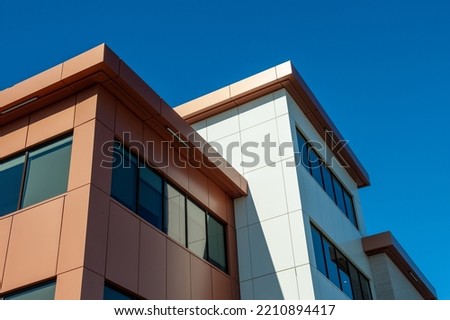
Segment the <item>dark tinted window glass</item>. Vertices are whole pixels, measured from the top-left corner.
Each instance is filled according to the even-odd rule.
[[[167,215],[165,223],[165,231],[170,237],[174,239],[181,244],[185,246],[186,244],[186,231],[185,196],[179,192],[174,188],[167,183]]]
[[[340,283],[339,279],[336,255],[334,247],[325,239],[323,237],[323,241],[325,257],[328,273],[328,277],[336,286],[340,287]]]
[[[369,282],[361,273],[360,276],[361,286],[363,297],[363,299],[368,300],[372,299],[372,297]]]
[[[334,188],[336,199],[336,203],[338,206],[342,211],[342,212],[346,213],[343,195],[343,191],[341,183],[335,178],[333,177]]]
[[[187,202],[188,232],[188,248],[190,249],[198,255],[206,259],[207,258],[206,251],[206,215],[205,211],[201,209],[189,200]]]
[[[308,170],[307,171],[311,172],[308,156],[308,147],[306,142],[302,135],[297,131],[297,141],[298,143],[299,151],[301,154],[299,159],[304,167]]]
[[[323,187],[322,175],[321,170],[321,161],[316,152],[311,147],[309,150],[309,157],[311,169],[312,174],[316,181]]]
[[[19,292],[8,295],[3,298],[6,300],[53,300],[55,293],[55,282],[51,282],[23,290]]]
[[[323,250],[322,242],[322,238],[320,234],[317,230],[316,228],[312,227],[312,236],[313,242],[317,269],[321,272],[326,276],[327,276],[327,272],[325,262],[325,258]]]
[[[361,287],[359,279],[359,273],[355,267],[351,264],[349,264],[349,271],[351,283],[353,291],[353,298],[356,300],[361,300],[363,299],[363,295],[361,289]]]
[[[107,284],[104,288],[104,292],[103,299],[106,300],[135,300],[135,298],[123,292],[118,289],[111,287],[108,285]]]
[[[72,137],[68,137],[37,150],[30,152],[27,166],[27,170],[22,203],[22,207],[26,207],[65,192],[67,191],[68,175],[69,171],[71,150],[72,141]]]
[[[226,269],[226,259],[225,238],[224,229],[223,225],[210,216],[208,216],[208,253],[209,259],[212,263],[216,265],[225,271]]]
[[[149,168],[145,167],[141,167],[139,170],[139,195],[138,214],[153,225],[161,230],[163,226],[163,180]]]
[[[111,191],[112,197],[133,211],[136,211],[137,175],[137,160],[131,153],[119,147],[117,143],[114,150],[114,166],[112,178],[112,189]]]
[[[344,191],[344,198],[347,214],[348,217],[351,222],[356,226],[357,226],[356,216],[355,213],[352,198],[350,194],[345,190]]]
[[[348,265],[347,259],[341,255],[343,254],[336,250],[339,269],[339,273],[341,282],[341,289],[346,295],[352,299],[353,299],[352,287],[351,284]]]
[[[0,165],[0,216],[4,215],[17,210],[18,208],[23,171],[24,162],[25,156],[21,156],[14,159],[8,161]]]
[[[322,169],[322,173],[324,184],[324,188],[328,195],[335,201],[335,199],[333,187],[333,182],[332,175],[328,168],[324,166],[322,166],[321,169]]]

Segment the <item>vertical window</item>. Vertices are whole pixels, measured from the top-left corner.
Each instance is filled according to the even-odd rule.
[[[372,296],[368,279],[362,275],[360,273],[361,290],[362,288],[363,299],[367,300],[372,299]]]
[[[6,300],[54,300],[55,292],[55,288],[56,282],[49,282],[51,283],[46,283],[22,290],[16,293],[9,294],[2,299]]]
[[[311,224],[311,228],[317,269],[326,276],[349,297],[356,300],[363,299],[372,299],[369,282],[367,278],[359,272],[349,260],[329,241],[324,237],[316,227]]]
[[[19,202],[25,157],[24,155],[18,157],[8,161],[0,165],[0,196],[0,217],[4,215],[17,210]]]
[[[319,184],[323,189],[323,184],[321,168],[321,160],[315,150],[311,148],[309,148],[309,157],[311,169],[312,174],[314,178]]]
[[[172,238],[181,244],[186,246],[186,210],[185,206],[186,200],[184,195],[179,192],[169,184],[166,184],[167,196],[167,216],[165,222],[165,232]]]
[[[138,178],[137,161],[136,157],[121,147],[119,143],[116,143],[114,150],[114,159],[112,179],[112,187],[111,191],[112,197],[133,211],[136,211],[137,205],[137,182]]]
[[[359,278],[359,273],[355,267],[351,264],[349,264],[349,270],[350,278],[353,290],[353,298],[356,300],[363,300],[363,296],[361,288],[361,286]]]
[[[312,232],[312,236],[314,249],[316,264],[317,269],[323,274],[327,277],[327,272],[326,268],[324,252],[323,249],[322,238],[320,234],[315,227],[311,227]]]
[[[226,272],[227,268],[227,260],[225,227],[217,220],[211,216],[203,209],[187,198],[185,194],[181,192],[171,185],[153,169],[144,165],[139,159],[117,141],[114,146],[113,157],[114,161],[113,166],[111,193],[113,198],[165,233],[180,244],[188,248],[196,254]]]
[[[339,270],[339,274],[341,282],[341,290],[348,296],[352,299],[353,299],[352,287],[351,284],[349,272],[348,263],[347,261],[340,252],[336,250]]]
[[[336,199],[336,203],[341,210],[342,212],[346,213],[344,199],[343,195],[343,191],[341,183],[334,177],[333,178],[334,188]]]
[[[326,264],[328,272],[328,277],[336,286],[340,287],[340,283],[339,278],[336,255],[335,249],[327,240],[323,238],[323,243],[325,256]]]
[[[335,201],[335,198],[333,186],[333,180],[332,175],[328,168],[324,166],[321,166],[323,179],[324,184],[324,188],[328,195]]]
[[[72,137],[69,137],[29,153],[24,186],[24,190],[22,202],[22,207],[26,207],[65,192],[67,191],[68,177],[70,162]]]
[[[141,167],[139,170],[139,182],[138,215],[162,231],[163,223],[163,181],[161,177],[157,175],[154,171],[147,167]]]
[[[311,169],[308,157],[308,146],[305,140],[301,134],[297,131],[297,139],[299,150],[299,151],[301,154],[299,159],[298,159],[306,169],[307,171],[311,173]]]
[[[211,262],[226,272],[226,254],[225,239],[224,226],[212,217],[208,215],[207,219],[208,223],[207,225],[208,237],[208,253],[209,261]]]
[[[353,204],[353,200],[350,194],[343,186],[314,149],[307,142],[303,135],[297,129],[297,138],[299,149],[301,154],[300,159],[296,159],[296,161],[300,160],[304,166],[340,209],[357,228],[358,228],[355,212]]]
[[[344,191],[344,198],[347,215],[351,222],[356,226],[357,226],[357,222],[355,212],[351,195],[345,190]]]
[[[72,137],[67,137],[63,139],[25,153],[12,159],[6,161],[0,164],[0,216],[37,203],[49,198],[56,196],[67,191],[68,178],[69,172],[72,141]]]
[[[201,257],[205,259],[207,258],[206,249],[206,215],[205,211],[201,209],[189,200],[187,202],[187,216],[188,222],[187,226],[188,232],[188,238],[187,236],[188,243],[187,247]]]

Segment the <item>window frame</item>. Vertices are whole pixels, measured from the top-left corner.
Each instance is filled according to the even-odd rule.
[[[296,125],[297,141],[297,145],[299,149],[300,155],[298,158],[302,165],[310,174],[323,190],[331,199],[339,209],[358,230],[360,229],[358,223],[357,213],[355,209],[353,194],[347,190],[347,189],[337,176],[326,163],[321,156],[309,142],[305,137],[306,137]],[[323,170],[327,170],[331,177],[332,195],[327,189]],[[347,210],[345,198],[345,194],[348,194],[352,205],[353,213],[353,219],[349,217],[349,210]],[[314,156],[317,157],[320,164],[319,168],[313,167],[311,165],[310,153],[314,153]],[[339,185],[342,191],[342,208],[338,203],[338,195],[336,190],[335,183]],[[306,165],[304,162],[305,156],[304,151],[307,153],[306,158],[308,162]],[[318,174],[320,174],[320,182],[319,180]],[[302,147],[299,143],[303,143]]]
[[[319,235],[322,251],[322,256],[324,260],[326,275],[318,268],[316,260],[316,269],[341,290],[348,297],[353,300],[359,300],[358,296],[365,300],[372,300],[373,298],[369,279],[352,263],[342,251],[317,227],[314,223],[310,222],[311,232],[311,237],[313,246],[312,250],[313,250],[315,259],[317,260],[317,256],[315,252],[315,242],[312,233],[315,232]],[[339,284],[336,284],[330,277],[330,273],[325,251],[325,240],[333,248],[336,259],[335,266],[336,264],[337,273]],[[341,267],[337,258],[339,254],[345,261],[347,266],[348,272],[347,274],[350,282],[350,287],[352,294],[352,298],[344,291],[344,287],[341,272],[346,272]],[[364,279],[367,286],[366,291],[364,290],[361,278]],[[355,275],[358,277],[358,286],[355,288]],[[356,273],[356,274],[352,274],[353,269]],[[357,288],[360,291],[356,292]],[[312,248],[308,248],[309,251]]]
[[[53,298],[51,299],[31,299],[34,300],[53,300],[55,299],[56,289],[56,279],[50,279],[52,280],[47,280],[37,283],[35,283],[19,289],[18,290],[14,290],[6,294],[0,296],[0,300],[32,300],[30,299],[10,299],[10,297],[12,297],[26,293],[32,290],[41,288],[45,288],[49,286],[53,286]]]
[[[210,209],[206,207],[190,196],[187,191],[180,188],[174,183],[151,166],[148,161],[132,152],[132,149],[123,142],[115,139],[114,144],[114,148],[118,148],[124,152],[128,152],[129,156],[134,156],[136,160],[137,166],[136,170],[137,174],[135,184],[136,196],[135,194],[136,209],[134,210],[121,201],[117,196],[113,195],[111,183],[111,197],[143,220],[159,230],[197,256],[200,256],[195,252],[188,248],[188,201],[192,202],[196,207],[205,212],[205,218],[206,248],[205,246],[206,257],[201,257],[203,260],[207,261],[213,265],[228,274],[228,245],[227,231],[228,227],[226,223],[216,215],[212,213]],[[140,187],[140,176],[139,174],[141,166],[147,168],[160,178],[162,179],[162,199],[163,203],[162,208],[162,227],[160,228],[141,216],[138,212]],[[185,224],[185,244],[181,244],[175,239],[169,236],[165,226],[167,221],[169,205],[168,207],[167,186],[171,187],[184,196],[185,208],[184,212]],[[225,266],[223,266],[209,258],[208,223],[208,217],[212,218],[223,227],[224,235],[224,242],[223,242],[225,257]],[[112,175],[114,175],[114,167],[113,171]]]
[[[69,132],[59,136],[55,137],[24,150],[15,153],[10,155],[5,159],[0,162],[3,164],[20,157],[23,157],[22,170],[20,180],[19,196],[17,201],[16,210],[2,214],[0,214],[0,217],[3,217],[12,213],[26,208],[37,204],[52,198],[63,194],[67,192],[70,172],[73,146],[73,132]],[[30,155],[35,152],[65,140],[68,140],[63,143],[68,143],[70,139],[70,154],[68,159],[67,182],[65,187],[65,191],[52,196],[41,199],[40,201],[31,203],[24,206],[24,200],[26,188],[26,184],[29,177]]]

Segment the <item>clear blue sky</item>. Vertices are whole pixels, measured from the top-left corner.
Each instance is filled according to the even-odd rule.
[[[331,0],[225,1],[136,1],[85,1],[0,1],[0,90],[63,61],[104,41],[169,103],[174,106],[285,61],[292,61],[343,134],[370,174],[373,185],[360,191],[369,234],[391,230],[422,271],[435,286],[441,299],[450,299],[450,254],[448,249],[450,222],[450,145],[447,132],[450,116],[450,2],[446,0],[349,0]]]

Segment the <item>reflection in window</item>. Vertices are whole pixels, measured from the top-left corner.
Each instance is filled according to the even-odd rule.
[[[314,149],[310,148],[309,149],[309,156],[311,171],[314,178],[319,184],[319,185],[323,186],[322,174],[321,169],[321,161],[318,155]]]
[[[114,146],[114,157],[111,191],[112,197],[176,241],[191,250],[196,254],[225,271],[227,268],[225,227],[205,210],[187,198],[186,195],[171,185],[155,171],[146,165],[120,143],[116,142]]]
[[[113,153],[114,161],[113,168],[111,193],[112,197],[131,210],[136,212],[137,204],[136,198],[137,190],[138,173],[137,166],[137,161],[136,157],[126,150],[122,148],[119,143],[116,143]]]
[[[0,164],[0,216],[37,203],[63,193],[67,191],[72,141],[72,137],[70,136],[38,148],[36,148],[12,159],[8,159]]]
[[[25,156],[23,155],[8,161],[0,165],[0,210],[0,217],[11,212],[15,211],[19,208],[18,206],[20,197],[20,193],[23,171]]]
[[[363,299],[367,300],[372,299],[372,297],[369,282],[367,278],[360,274],[361,290],[362,288]]]
[[[337,254],[337,258],[339,270],[339,274],[341,283],[341,290],[351,298],[353,298],[352,288],[350,280],[348,265],[347,261],[340,252],[336,250]]]
[[[210,216],[209,215],[207,219],[208,223],[207,230],[208,228],[208,252],[209,260],[214,264],[226,272],[226,256],[224,226],[215,219]]]
[[[179,192],[169,184],[166,184],[167,196],[167,217],[165,223],[165,232],[172,238],[181,244],[186,246],[186,210],[185,206],[186,200],[184,195]]]
[[[299,150],[301,154],[300,158],[302,163],[305,168],[314,178],[341,210],[358,229],[356,217],[353,205],[353,200],[350,194],[332,172],[326,165],[325,161],[323,161],[313,147],[309,144],[301,133],[297,129],[297,139]]]
[[[206,250],[206,215],[205,211],[201,209],[189,200],[187,201],[188,237],[188,245],[187,247],[201,257],[207,259]]]
[[[357,270],[351,262],[333,245],[322,234],[315,226],[311,225],[312,236],[317,269],[329,279],[349,297],[356,300],[365,299],[372,299],[369,281],[361,272]]]
[[[327,240],[323,238],[323,242],[325,258],[327,268],[328,272],[328,277],[336,286],[340,287],[340,284],[336,258],[336,254],[334,246],[331,245]]]
[[[3,297],[4,300],[54,300],[56,283],[54,281],[48,283],[42,284],[21,290],[17,292],[9,294]]]
[[[343,189],[341,184],[337,179],[333,177],[334,188],[336,199],[336,203],[338,206],[342,211],[342,212],[346,213],[344,200],[343,195]]]
[[[327,167],[323,166],[321,166],[323,179],[324,184],[324,188],[327,193],[334,202],[335,200],[335,198],[333,184],[333,180],[332,175]]]
[[[312,236],[314,249],[316,264],[317,269],[322,273],[322,274],[327,275],[324,252],[323,249],[322,238],[320,234],[317,230],[317,229],[313,227],[311,228],[312,232]]]
[[[299,151],[301,154],[300,160],[302,164],[306,169],[307,171],[311,173],[311,169],[308,157],[308,146],[305,140],[301,134],[297,131],[297,141],[299,149]]]
[[[355,225],[357,225],[356,217],[354,209],[353,202],[351,198],[351,196],[345,189],[344,192],[344,198],[346,209],[347,215],[351,222]]]
[[[351,264],[349,264],[349,270],[351,283],[353,290],[353,298],[356,300],[362,300],[363,298],[363,296],[360,282],[359,277],[359,273],[355,267]]]
[[[157,175],[154,171],[147,167],[141,167],[139,170],[139,192],[138,215],[162,231],[163,221],[163,181],[161,177]]]
[[[23,199],[22,202],[22,207],[26,207],[65,192],[67,191],[68,176],[69,170],[71,151],[72,137],[69,137],[29,153]]]

